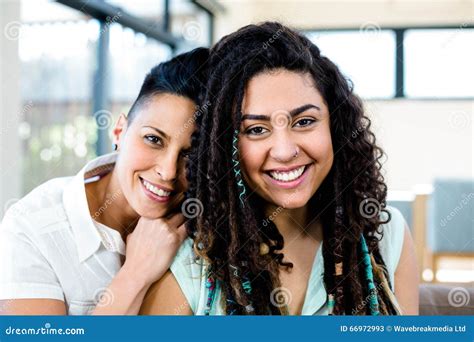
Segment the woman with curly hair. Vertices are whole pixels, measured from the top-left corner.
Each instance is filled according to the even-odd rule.
[[[403,218],[397,210],[386,206],[387,187],[381,172],[383,151],[377,146],[361,102],[334,63],[322,55],[317,47],[302,35],[278,23],[267,22],[259,25],[249,25],[225,37],[211,50],[209,78],[205,100],[207,104],[193,137],[193,151],[188,165],[189,197],[204,209],[190,220],[187,229],[190,237],[180,249],[168,273],[149,290],[141,310],[144,314],[310,315],[319,314],[348,315],[373,315],[418,314],[418,274],[411,237]]]

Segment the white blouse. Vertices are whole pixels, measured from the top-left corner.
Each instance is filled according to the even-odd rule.
[[[119,232],[93,220],[90,214],[86,197],[85,182],[113,169],[118,154],[112,153],[91,161],[74,177],[69,177],[53,179],[39,186],[9,208],[0,226],[0,299],[55,299],[64,301],[70,315],[91,314],[102,294],[107,300],[113,300],[112,294],[104,292],[123,264],[125,252],[125,244]]]

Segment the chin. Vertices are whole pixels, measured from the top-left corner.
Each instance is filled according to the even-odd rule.
[[[274,203],[278,206],[279,206],[285,209],[297,209],[305,206],[309,201],[310,197],[308,197],[299,195],[297,196],[301,198],[296,198],[292,199],[290,194],[286,196],[278,196],[281,198],[275,198],[275,199]],[[290,200],[287,199],[290,198]]]
[[[149,209],[137,211],[140,217],[144,217],[148,219],[158,219],[166,216],[169,210],[167,209],[169,208],[164,209],[157,208],[153,209]]]
[[[170,206],[166,203],[152,204],[148,200],[144,200],[141,198],[135,198],[134,202],[130,202],[131,206],[138,215],[138,216],[143,217],[150,219],[155,219],[160,218],[165,216],[169,210]]]

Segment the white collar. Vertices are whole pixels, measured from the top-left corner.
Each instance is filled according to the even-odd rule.
[[[95,253],[99,249],[102,239],[96,227],[93,222],[89,209],[86,195],[84,179],[108,170],[113,167],[117,159],[118,153],[114,152],[99,157],[87,163],[81,171],[66,186],[63,193],[63,205],[74,235],[77,245],[79,260],[81,262],[85,260]]]

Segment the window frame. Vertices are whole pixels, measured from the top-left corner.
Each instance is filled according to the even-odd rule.
[[[440,97],[436,96],[412,97],[406,96],[405,87],[405,77],[404,73],[405,69],[405,48],[404,44],[405,34],[408,30],[412,31],[423,30],[451,30],[474,29],[474,25],[464,23],[459,25],[423,26],[410,26],[390,27],[380,26],[376,29],[387,31],[393,31],[395,36],[395,52],[394,56],[395,60],[395,96],[391,97],[372,97],[367,100],[374,101],[380,101],[398,99],[440,101],[459,101],[474,100],[474,96],[468,97]],[[303,34],[312,33],[346,32],[361,32],[362,26],[360,27],[322,28],[313,27],[313,28],[300,30]]]

